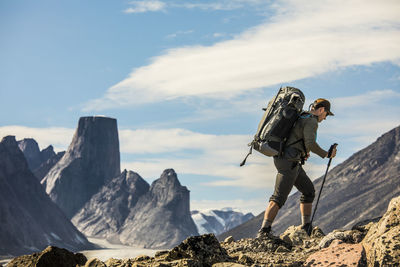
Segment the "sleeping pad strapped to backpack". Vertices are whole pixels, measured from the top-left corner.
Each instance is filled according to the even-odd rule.
[[[304,94],[299,89],[292,87],[282,87],[278,92],[274,99],[269,102],[264,114],[258,126],[258,128],[253,141],[249,144],[250,150],[248,154],[240,165],[242,167],[245,163],[247,158],[252,152],[253,148],[259,152],[267,156],[277,156],[282,154],[286,142],[294,125],[302,111],[305,100]]]

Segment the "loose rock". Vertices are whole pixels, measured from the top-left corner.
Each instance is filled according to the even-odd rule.
[[[90,259],[86,262],[85,267],[106,267],[106,266],[103,262],[96,258],[92,258]]]
[[[79,253],[75,254],[65,249],[50,246],[46,248],[46,249],[39,253],[35,253],[30,255],[26,255],[15,258],[6,266],[11,267],[25,267],[27,266],[44,267],[56,266],[61,267],[67,267],[79,265],[85,265],[87,258],[83,254]]]
[[[369,266],[398,266],[400,259],[400,196],[391,200],[389,204],[387,212],[384,215],[379,222],[372,226],[365,237],[362,243],[366,251],[367,261]]]

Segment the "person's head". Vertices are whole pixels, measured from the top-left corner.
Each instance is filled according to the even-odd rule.
[[[317,116],[318,118],[318,122],[325,120],[328,115],[334,116],[334,115],[330,110],[330,103],[328,100],[321,98],[319,98],[313,102],[311,109],[311,113]]]

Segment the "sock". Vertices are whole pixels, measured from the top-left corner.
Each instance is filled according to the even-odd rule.
[[[271,222],[266,219],[264,219],[262,223],[261,229],[262,228],[266,228],[272,225],[272,222]]]
[[[304,225],[311,222],[311,215],[303,215],[302,218],[302,225]]]

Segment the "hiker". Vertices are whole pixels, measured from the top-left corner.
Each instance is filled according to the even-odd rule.
[[[330,102],[324,98],[319,98],[312,103],[310,111],[302,113],[299,118],[289,136],[282,156],[274,156],[274,164],[278,172],[276,178],[274,194],[270,197],[269,204],[265,211],[262,225],[258,233],[257,237],[261,238],[270,234],[272,224],[279,210],[284,204],[294,185],[302,194],[300,200],[300,209],[302,217],[302,229],[306,230],[307,234],[310,235],[312,230],[311,219],[312,209],[312,205],[315,195],[315,190],[312,182],[305,172],[302,166],[309,156],[310,151],[318,155],[322,158],[328,157],[328,152],[321,148],[316,141],[318,124],[324,120],[330,115],[334,115],[330,110]],[[330,158],[336,157],[336,146],[331,153]]]

